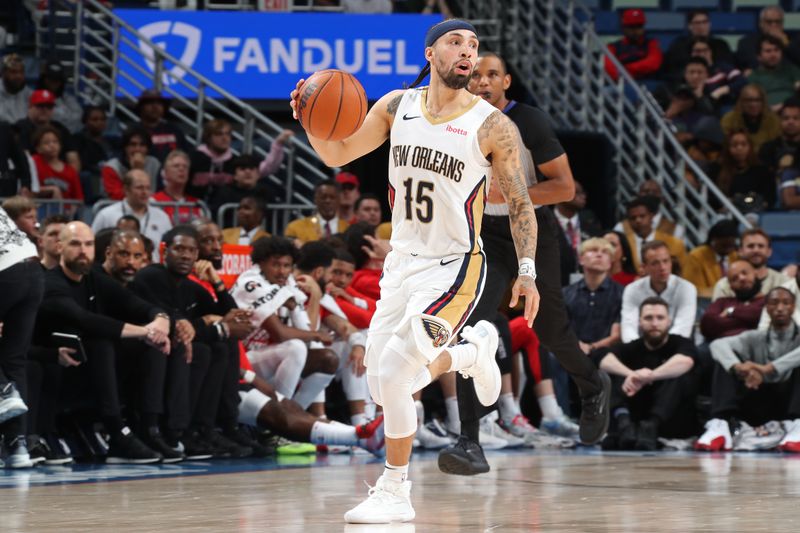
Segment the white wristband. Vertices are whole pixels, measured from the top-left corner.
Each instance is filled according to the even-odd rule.
[[[536,270],[534,260],[527,257],[523,257],[519,262],[519,267],[518,276],[528,276],[535,280],[536,278]]]
[[[256,376],[255,372],[251,370],[245,370],[244,374],[243,375],[243,381],[244,381],[249,384],[252,384]]]
[[[366,335],[360,331],[356,331],[349,336],[347,340],[350,347],[351,348],[355,346],[359,346],[366,347]]]

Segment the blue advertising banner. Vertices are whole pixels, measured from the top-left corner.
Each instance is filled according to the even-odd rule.
[[[381,15],[176,11],[118,9],[114,12],[145,36],[177,59],[239,98],[286,99],[298,80],[318,70],[337,68],[354,74],[363,85],[369,99],[375,99],[414,80],[424,64],[424,36],[428,28],[441,20],[441,15]],[[130,59],[118,61],[120,86],[135,96],[141,91],[130,79],[148,87],[152,85],[140,71],[154,72],[152,54],[146,45],[124,29],[122,33],[132,44],[121,42],[120,54]],[[188,96],[194,96],[181,82],[195,84],[186,71],[167,63],[164,69],[172,74],[163,78],[173,90]]]

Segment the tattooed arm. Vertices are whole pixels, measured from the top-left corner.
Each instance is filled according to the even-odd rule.
[[[352,136],[340,141],[328,141],[308,135],[310,143],[326,165],[333,167],[342,166],[380,147],[388,137],[393,120],[404,91],[396,90],[386,94],[376,102],[367,114],[363,124]],[[299,89],[304,80],[299,80],[296,89],[290,94],[291,100],[290,105],[293,111],[293,116],[297,119],[296,108]]]
[[[478,140],[482,151],[492,162],[493,181],[502,193],[508,205],[511,231],[519,260],[526,258],[533,260],[536,254],[537,236],[537,222],[535,212],[526,185],[524,164],[522,159],[525,149],[516,126],[511,120],[500,111],[495,111],[486,120],[478,131]],[[539,297],[533,277],[524,275],[518,277],[512,289],[511,307],[515,306],[520,295],[525,296],[525,317],[530,327],[538,311]]]

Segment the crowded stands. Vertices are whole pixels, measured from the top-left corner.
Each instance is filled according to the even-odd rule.
[[[232,139],[233,124],[221,118],[207,121],[200,132],[186,131],[171,119],[171,100],[155,90],[143,90],[133,108],[140,121],[120,124],[108,109],[69,92],[61,64],[46,61],[35,80],[26,78],[24,56],[8,51],[0,64],[0,293],[16,294],[20,266],[33,253],[45,290],[0,304],[3,340],[0,356],[0,425],[4,438],[2,461],[8,469],[84,461],[137,464],[306,453],[382,453],[383,429],[381,412],[369,396],[365,372],[366,331],[380,295],[379,280],[392,233],[380,196],[361,190],[371,177],[347,168],[314,185],[312,213],[296,212],[286,227],[269,222],[283,192],[268,177],[281,174],[286,150],[296,133],[290,127],[274,138],[265,158],[242,152]],[[662,209],[659,176],[646,179],[612,226],[603,227],[580,183],[593,177],[578,175],[576,199],[552,207],[561,226],[562,282],[571,324],[587,357],[613,377],[612,423],[602,449],[780,450],[800,454],[800,271],[795,263],[771,261],[773,236],[759,227],[743,228],[721,207],[704,243],[687,243],[682,225]],[[759,12],[757,25],[733,47],[713,35],[708,11],[686,11],[686,33],[665,46],[647,33],[647,12],[636,8],[618,13],[622,36],[608,46],[633,76],[651,89],[676,135],[719,189],[742,211],[757,216],[800,209],[800,35],[783,30],[783,8],[769,5]],[[563,369],[512,309],[498,314],[502,356],[513,357],[511,382],[505,383],[498,412],[482,420],[480,440],[487,449],[576,447],[580,402]],[[417,449],[440,449],[454,442],[460,427],[452,373],[415,396],[418,420]],[[450,13],[446,1],[384,3],[407,10]],[[31,331],[14,330],[24,316]],[[609,61],[608,76],[620,75]]]

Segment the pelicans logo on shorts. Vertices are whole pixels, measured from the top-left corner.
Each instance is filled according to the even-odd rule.
[[[439,323],[431,320],[423,319],[422,322],[424,329],[427,334],[432,340],[432,344],[434,348],[438,348],[444,345],[449,339],[451,335],[449,331],[446,327]]]

